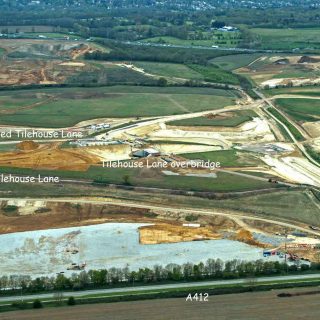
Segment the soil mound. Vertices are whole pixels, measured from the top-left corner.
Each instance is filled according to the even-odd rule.
[[[281,65],[289,64],[290,63],[289,59],[284,58],[282,59],[278,59],[278,60],[274,62],[274,64]]]
[[[298,61],[298,63],[315,63],[320,62],[320,59],[318,58],[316,58],[308,56],[302,56]]]
[[[27,151],[30,150],[34,150],[38,148],[39,146],[39,144],[33,141],[29,141],[30,140],[26,141],[23,141],[18,144],[17,143],[17,148],[21,150]]]

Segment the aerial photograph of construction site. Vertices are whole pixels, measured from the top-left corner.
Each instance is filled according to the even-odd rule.
[[[104,0],[28,0],[14,1],[0,0],[0,319],[136,320],[197,319],[257,320],[272,319],[320,319],[320,271],[320,6],[317,0],[260,1],[202,0],[133,0],[114,1]],[[270,305],[278,314],[270,316]]]

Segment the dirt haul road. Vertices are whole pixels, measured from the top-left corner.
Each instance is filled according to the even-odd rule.
[[[249,105],[244,105],[228,106],[220,109],[208,110],[200,112],[193,113],[189,113],[178,115],[159,117],[155,118],[142,122],[134,124],[131,124],[127,126],[109,131],[107,135],[109,139],[110,138],[115,138],[120,136],[123,134],[127,134],[140,128],[148,126],[157,125],[168,122],[187,119],[192,118],[204,116],[213,114],[213,115],[229,111],[235,111],[255,108],[262,104],[260,102],[256,103],[253,103]],[[105,134],[96,137],[100,138],[105,136]]]
[[[250,220],[265,222],[271,224],[280,226],[305,232],[313,235],[320,236],[320,231],[312,230],[308,228],[297,224],[270,219],[258,217],[253,215],[248,215],[240,213],[231,213],[223,212],[219,211],[189,208],[178,208],[162,206],[157,206],[150,204],[145,204],[130,202],[119,201],[112,199],[89,198],[85,199],[55,198],[28,198],[28,200],[33,201],[60,202],[64,202],[77,204],[86,203],[107,205],[107,204],[127,207],[138,208],[142,208],[152,210],[164,210],[174,212],[176,213],[195,214],[210,216],[214,215],[223,216],[231,219],[238,218]],[[22,200],[17,198],[6,198],[4,197],[0,199],[1,201]]]
[[[91,164],[99,164],[100,158],[97,156],[88,152],[81,152],[84,150],[64,149],[60,149],[60,143],[57,142],[53,143],[40,145],[36,148],[32,150],[22,150],[14,152],[4,152],[0,154],[0,166],[18,167],[25,168],[63,170],[73,170],[86,171]]]
[[[284,128],[294,143],[297,147],[302,153],[310,162],[318,167],[320,167],[319,163],[312,158],[306,150],[303,144],[297,141],[296,139],[287,126],[278,119],[275,116],[265,109],[264,108],[265,113],[266,113]],[[271,101],[271,99],[267,99],[262,93],[257,90],[253,90],[262,100],[263,101],[272,108],[277,110],[278,111],[279,111],[274,105]],[[282,114],[286,119],[288,121],[293,125],[294,125],[300,133],[301,131],[300,127],[297,127],[295,123],[292,123],[291,119],[287,119],[289,118],[284,114]]]
[[[320,97],[315,96],[305,95],[284,94],[281,94],[273,96],[269,99],[273,100],[282,98],[283,99],[288,99],[292,98],[297,99],[306,99],[319,100],[320,98]]]

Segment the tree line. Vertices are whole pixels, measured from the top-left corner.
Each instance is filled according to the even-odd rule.
[[[109,52],[96,51],[91,53],[86,53],[85,57],[86,59],[101,60],[115,60],[138,61],[147,61],[164,62],[197,64],[206,65],[209,60],[216,57],[240,53],[241,52],[232,52],[216,50],[198,49],[187,48],[189,49],[170,47],[148,46],[128,44],[115,41],[101,39],[96,41],[96,42],[111,49]]]
[[[74,272],[70,277],[62,273],[50,277],[46,276],[34,278],[27,276],[2,276],[0,279],[0,291],[3,295],[16,292],[17,294],[24,293],[47,292],[61,290],[77,290],[101,288],[147,284],[153,284],[167,282],[208,280],[223,279],[234,279],[244,277],[252,277],[278,275],[286,273],[293,273],[311,270],[320,270],[320,263],[302,264],[299,266],[296,264],[289,265],[275,261],[265,261],[261,260],[253,261],[249,261],[233,260],[225,262],[219,259],[208,259],[205,263],[201,262],[197,264],[192,263],[178,264],[169,264],[165,266],[157,265],[150,268],[141,268],[138,270],[131,270],[128,266],[121,268],[114,267],[107,269],[94,270]]]

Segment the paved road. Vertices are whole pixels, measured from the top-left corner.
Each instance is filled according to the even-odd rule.
[[[68,291],[64,292],[64,296],[68,296],[81,297],[89,295],[102,294],[129,293],[136,291],[144,291],[183,288],[194,288],[202,286],[226,285],[235,284],[246,284],[248,281],[248,279],[238,279],[234,280],[225,280],[211,281],[193,282],[170,284],[155,285],[145,286],[138,286],[121,288],[103,289],[94,290],[74,291]],[[306,280],[307,281],[311,279],[320,278],[320,272],[319,274],[297,275],[282,276],[270,277],[266,277],[256,278],[257,283],[267,282],[282,281]],[[23,298],[25,300],[29,300],[37,298],[42,299],[47,299],[53,297],[53,293],[45,293],[47,294],[24,295]],[[1,297],[0,302],[12,301],[21,300],[21,296],[10,296],[6,297]]]
[[[188,45],[166,44],[157,43],[151,42],[142,42],[122,41],[118,41],[118,42],[130,45],[140,46],[159,47],[173,48],[194,49],[210,50],[221,51],[230,51],[246,53],[277,53],[290,52],[288,51],[274,50],[252,49],[245,48],[229,47],[214,47],[204,46]]]

